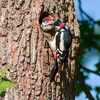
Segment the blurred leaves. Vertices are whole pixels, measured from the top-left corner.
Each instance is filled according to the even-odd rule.
[[[100,61],[96,64],[97,68],[97,72],[100,73]]]
[[[76,87],[78,87],[78,89],[76,89],[76,96],[77,96],[83,91],[81,86],[78,81],[76,84]]]
[[[81,38],[81,45],[80,56],[78,57],[78,61],[80,65],[83,58],[83,55],[90,51],[94,49],[100,53],[100,29],[97,29],[96,31],[96,27],[98,26],[100,28],[100,20],[96,21],[94,21],[94,19],[85,12],[83,10],[81,4],[81,0],[77,0],[79,1],[79,7],[81,18],[82,20],[80,21],[78,20],[80,26]],[[77,96],[83,91],[85,91],[82,85],[82,82],[81,84],[78,77],[77,80],[77,82],[76,87],[77,85],[76,92],[76,96]],[[100,73],[100,60],[96,65],[97,70],[95,71],[89,70],[91,69],[86,69],[84,66],[84,70],[86,70],[82,72],[84,76],[84,72],[86,73],[87,72],[93,72],[91,73],[96,72],[93,74],[98,73],[99,73],[98,76]],[[99,98],[100,92],[100,87],[96,87],[95,90],[97,93],[96,98],[98,99],[96,100],[100,100]],[[87,84],[85,82],[85,86],[86,84],[90,92],[91,87]],[[87,76],[84,77],[86,78],[81,78],[82,80],[84,79],[84,83],[87,78]],[[84,16],[87,17],[87,20],[85,20]],[[79,76],[79,73],[77,73],[77,77]],[[87,75],[89,74],[85,74]]]
[[[80,25],[81,39],[81,49],[79,59],[78,57],[79,63],[81,61],[83,56],[83,55],[88,51],[86,50],[91,51],[92,47],[93,48],[99,51],[100,53],[100,44],[98,43],[100,40],[100,35],[99,34],[95,34],[94,28],[94,24],[90,25],[88,21],[83,21],[79,23],[81,24]],[[90,26],[92,27],[89,27]]]
[[[79,83],[79,81],[76,82],[76,86],[78,89],[76,89],[76,96],[78,96],[83,90],[81,84]],[[85,80],[88,76],[83,75],[83,73],[81,72],[82,80]],[[87,85],[88,89],[92,89],[91,86]],[[78,79],[77,79],[78,80]]]
[[[80,26],[81,38],[81,46],[80,55],[78,59],[78,61],[80,64],[83,58],[83,56],[86,52],[87,54],[87,51],[91,51],[92,49],[93,48],[97,50],[99,53],[100,51],[100,43],[98,43],[100,40],[100,35],[95,33],[94,26],[95,25],[93,22],[91,26],[89,22],[90,21],[81,21],[83,22],[79,22]],[[82,93],[82,89],[79,84],[81,83],[77,83],[76,95],[78,96],[80,93],[81,91]],[[100,60],[96,65],[97,69],[96,72],[100,73]],[[97,96],[97,100],[99,100],[98,97],[99,99],[98,94],[100,91],[99,89],[98,92],[96,88],[97,94],[96,98]],[[87,85],[88,87],[92,88],[89,86],[88,85],[88,84]],[[99,24],[100,20],[98,23],[99,26],[100,22]],[[84,81],[86,79],[85,77]],[[96,23],[97,25],[97,22]]]
[[[100,87],[96,87],[95,89],[97,92],[96,96],[97,100],[100,100],[99,96],[100,94]]]
[[[95,24],[98,24],[100,27],[100,20],[98,21],[96,21]]]

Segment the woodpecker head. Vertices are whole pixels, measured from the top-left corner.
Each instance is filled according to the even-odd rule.
[[[45,32],[49,32],[50,31],[54,28],[54,24],[52,18],[50,17],[45,17],[42,21],[41,26],[40,24],[41,29]]]
[[[55,29],[55,30],[59,30],[60,28],[64,28],[65,26],[63,22],[59,20],[58,20],[54,23]]]

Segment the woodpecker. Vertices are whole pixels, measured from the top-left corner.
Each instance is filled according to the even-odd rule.
[[[43,31],[47,33],[50,33],[52,35],[53,33],[54,37],[52,41],[49,41],[46,37],[46,41],[47,40],[49,44],[51,49],[52,49],[54,57],[55,63],[55,64],[52,70],[50,77],[50,81],[52,82],[55,78],[56,74],[58,70],[58,66],[59,64],[57,63],[61,63],[65,62],[64,63],[66,62],[66,58],[68,57],[69,49],[70,46],[72,41],[72,38],[70,30],[64,23],[59,20],[58,20],[54,23],[51,17],[47,17],[43,18],[42,23],[40,23],[40,26]],[[51,31],[53,30],[55,29],[55,31]]]
[[[42,21],[42,23],[40,23],[40,26],[43,31],[48,33],[49,31],[53,30],[54,26],[54,23],[51,17],[44,17]]]
[[[54,24],[56,32],[55,31],[55,35],[53,41],[49,42],[49,43],[54,55],[55,64],[53,68],[51,74],[50,79],[51,83],[55,78],[56,74],[58,70],[58,66],[60,62],[61,65],[61,63],[65,63],[66,61],[67,56],[68,58],[69,49],[71,45],[72,41],[72,37],[70,29],[62,22],[59,20],[57,20]]]

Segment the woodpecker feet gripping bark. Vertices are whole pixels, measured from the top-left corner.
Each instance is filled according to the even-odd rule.
[[[47,48],[51,47],[49,45],[49,41],[47,37],[45,36],[44,46]]]

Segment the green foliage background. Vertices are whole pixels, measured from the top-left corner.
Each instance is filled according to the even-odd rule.
[[[16,84],[11,81],[5,76],[4,75],[7,71],[8,67],[0,73],[0,80],[1,78],[0,87],[0,97],[4,97],[6,92],[6,89],[12,87],[16,85]]]
[[[96,98],[94,98],[90,92],[90,90],[93,90],[92,87],[85,83],[85,81],[88,77],[88,75],[86,76],[84,76],[84,71],[86,74],[86,71],[89,75],[89,73],[93,73],[99,76],[100,76],[100,60],[96,65],[96,69],[98,70],[94,71],[90,69],[85,68],[85,66],[80,64],[82,63],[81,62],[83,58],[83,55],[87,53],[88,52],[89,52],[94,49],[95,50],[99,52],[100,54],[100,32],[99,30],[95,30],[95,26],[99,26],[100,28],[100,20],[96,21],[95,21],[85,12],[83,10],[81,6],[81,2],[82,1],[78,0],[79,2],[79,8],[81,15],[82,20],[81,21],[77,20],[79,21],[81,36],[81,46],[80,55],[78,59],[79,64],[80,68],[78,69],[77,78],[77,83],[76,96],[80,96],[79,95],[83,90],[85,93],[87,98],[89,98],[89,100],[100,100],[99,96],[100,94],[100,87],[95,87],[96,94]],[[88,19],[89,20],[84,20],[83,15],[87,17]],[[80,70],[83,69],[82,71]],[[81,81],[80,79],[81,77]]]

